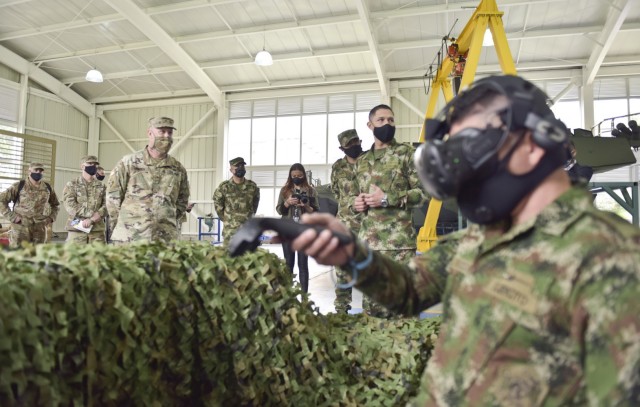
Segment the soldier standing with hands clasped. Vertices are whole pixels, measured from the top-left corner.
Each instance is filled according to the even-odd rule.
[[[242,157],[237,157],[229,161],[230,166],[229,170],[232,175],[231,179],[223,181],[218,187],[214,193],[213,197],[214,205],[217,215],[223,223],[223,239],[226,245],[233,235],[242,224],[256,214],[260,199],[260,190],[255,182],[245,178],[246,172],[245,167],[246,163]]]
[[[369,244],[371,249],[384,254],[402,263],[408,263],[416,254],[416,234],[412,224],[412,208],[424,204],[426,196],[421,186],[413,161],[414,147],[405,143],[400,143],[395,140],[395,122],[394,113],[388,105],[379,105],[370,110],[368,127],[374,134],[374,143],[370,150],[359,157],[356,167],[356,178],[360,194],[351,201],[354,213],[364,213],[358,236]],[[385,308],[371,301],[368,296],[363,296],[363,310],[371,315],[378,317],[390,317],[391,315]]]
[[[6,190],[0,194],[0,210],[3,216],[11,221],[10,240],[11,247],[16,247],[23,241],[34,243],[44,243],[46,239],[46,227],[54,222],[57,216],[60,205],[54,190],[48,183],[42,180],[44,169],[44,164],[34,162],[29,165],[29,176],[24,180],[15,183]],[[13,209],[9,208],[9,202],[13,202]]]

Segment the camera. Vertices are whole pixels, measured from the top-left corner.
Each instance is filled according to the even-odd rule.
[[[307,193],[306,191],[302,191],[298,189],[297,188],[292,196],[292,198],[298,199],[301,203],[306,204],[309,202],[309,198]]]

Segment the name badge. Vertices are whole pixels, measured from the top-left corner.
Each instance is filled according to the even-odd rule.
[[[527,275],[512,273],[506,273],[501,277],[496,277],[490,280],[488,285],[485,286],[484,291],[491,296],[512,305],[517,308],[529,313],[534,313],[536,309],[536,299],[533,293],[534,282],[532,277]]]

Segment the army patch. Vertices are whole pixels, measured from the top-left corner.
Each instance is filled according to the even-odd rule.
[[[513,406],[521,406],[523,407],[540,405],[548,393],[548,384],[540,378],[535,369],[527,365],[509,367],[506,372],[502,373],[492,387],[491,393],[493,393],[498,405]]]

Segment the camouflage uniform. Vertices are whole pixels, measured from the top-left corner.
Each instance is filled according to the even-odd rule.
[[[39,185],[33,185],[28,177],[24,182],[24,186],[20,192],[19,202],[14,206],[13,210],[9,210],[9,202],[15,202],[17,197],[20,182],[16,182],[6,190],[0,194],[0,209],[2,216],[11,221],[10,242],[11,247],[17,247],[21,242],[26,241],[34,243],[44,243],[46,240],[46,221],[49,220],[53,223],[57,216],[59,209],[59,202],[53,189],[49,190],[43,179]],[[12,223],[18,215],[22,218],[19,224]]]
[[[254,181],[246,179],[240,184],[235,183],[232,178],[221,183],[214,193],[213,198],[215,209],[218,216],[224,225],[223,232],[223,238],[224,242],[228,242],[239,227],[256,213],[258,208],[260,197],[260,191],[257,185]]]
[[[94,179],[89,183],[81,176],[68,182],[65,187],[63,193],[63,199],[65,208],[69,214],[66,226],[68,233],[66,242],[89,243],[94,241],[105,242],[105,227],[104,218],[107,214],[105,198],[106,192],[106,186],[100,181]],[[101,217],[99,221],[93,223],[90,233],[85,233],[76,229],[71,225],[72,221],[77,220],[81,221],[92,217],[95,212],[99,213]]]
[[[332,167],[331,178],[331,189],[338,204],[338,210],[337,217],[351,229],[357,236],[364,214],[352,211],[349,205],[350,198],[358,193],[358,185],[355,179],[356,175],[355,169],[355,165],[348,162],[346,156],[335,162]],[[335,290],[336,297],[334,304],[336,312],[342,313],[346,313],[351,309],[352,295],[352,288],[345,289],[337,288]],[[337,280],[341,284],[345,284],[348,278],[342,270],[338,269],[336,271]]]
[[[123,157],[113,170],[108,181],[106,195],[106,205],[110,219],[111,241],[118,243],[145,240],[166,242],[178,238],[178,221],[185,212],[189,196],[189,186],[186,169],[175,158],[168,156],[162,160],[151,157],[146,148],[133,154]]]
[[[444,236],[426,253],[412,261],[409,267],[396,264],[375,252],[371,267],[361,271],[357,287],[398,313],[415,314],[442,300],[443,305],[443,324],[423,378],[421,390],[413,406],[480,406],[640,405],[640,252],[640,231],[614,215],[593,208],[590,195],[575,186],[545,208],[538,216],[506,230],[504,223],[482,227],[474,224],[466,230]],[[360,244],[356,256],[357,261],[364,259],[364,249]]]
[[[389,206],[385,208],[381,207],[368,209],[364,218],[358,235],[360,239],[366,241],[370,248],[405,264],[415,256],[416,246],[416,234],[412,224],[412,207],[424,205],[427,196],[422,189],[413,161],[415,148],[410,145],[391,140],[386,148],[377,150],[372,148],[358,158],[356,166],[358,189],[357,193],[369,193],[371,185],[376,185],[387,194]],[[363,309],[373,316],[386,317],[391,316],[385,308],[374,304],[365,296],[363,300]],[[351,198],[350,205],[354,203],[355,196]]]

